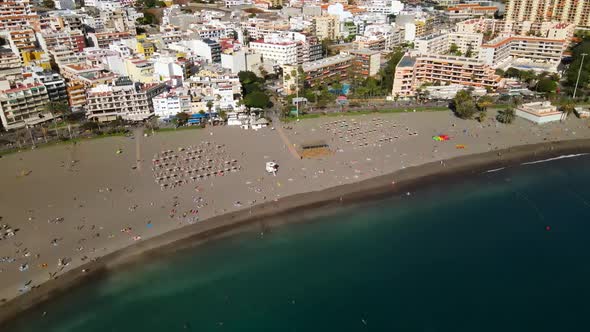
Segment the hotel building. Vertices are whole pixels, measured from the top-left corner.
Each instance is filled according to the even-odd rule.
[[[499,37],[485,44],[481,45],[480,49],[479,58],[486,64],[498,68],[507,68],[511,66],[518,68],[520,66],[524,69],[526,68],[538,71],[547,71],[556,72],[564,51],[568,44],[566,40],[533,37],[517,36]]]
[[[87,106],[85,107],[87,118],[94,121],[105,122],[115,120],[119,117],[125,120],[132,121],[143,121],[154,115],[153,98],[166,90],[166,86],[162,83],[144,84],[138,83],[134,83],[126,77],[121,77],[108,84],[101,84],[88,90],[87,95]]]
[[[328,83],[332,81],[341,81],[348,78],[349,72],[356,69],[352,66],[355,59],[355,55],[347,55],[341,54],[338,55],[311,62],[306,62],[301,65],[304,74],[304,82],[299,82],[300,86],[302,84],[306,87],[313,87],[323,83]],[[298,72],[298,66],[294,65],[283,65],[283,85],[284,91],[288,94],[294,93],[296,90],[297,78],[290,74],[294,71]]]
[[[395,96],[407,97],[415,95],[415,90],[423,84],[427,83],[437,82],[449,84],[459,84],[468,86],[481,87],[492,89],[500,87],[501,77],[495,74],[495,69],[479,60],[465,57],[440,55],[433,54],[429,55],[422,54],[415,56],[407,55],[402,58],[396,68],[392,93]]]
[[[46,87],[42,84],[37,82],[36,83],[20,84],[13,88],[2,90],[0,92],[0,119],[5,130],[21,128],[28,126],[32,126],[53,119],[53,115],[43,110],[49,99]]]
[[[505,18],[509,21],[556,21],[572,23],[579,26],[590,27],[590,1],[584,0],[509,0],[506,6],[506,11]]]

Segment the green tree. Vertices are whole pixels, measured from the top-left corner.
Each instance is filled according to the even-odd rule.
[[[488,107],[492,106],[494,103],[494,99],[491,97],[487,95],[484,95],[477,100],[477,108],[478,108],[480,112],[486,112]]]
[[[329,53],[329,46],[333,44],[333,41],[327,38],[321,41],[322,50],[322,54],[325,56],[327,56]]]
[[[563,112],[563,120],[564,120],[575,111],[575,105],[573,101],[572,100],[568,100],[560,106],[560,111]]]
[[[208,101],[206,104],[206,106],[208,109],[209,113],[211,113],[212,108],[214,104],[213,103],[212,101]]]
[[[531,84],[537,77],[534,71],[533,70],[530,70],[526,71],[520,71],[520,80],[528,84]]]
[[[473,55],[473,47],[470,45],[469,45],[466,51],[465,56],[471,58]]]
[[[52,114],[53,118],[54,127],[56,127],[56,130],[59,138],[60,133],[57,127],[57,123],[56,119],[60,117],[63,117],[69,111],[69,107],[66,101],[50,101],[44,105],[44,110]]]
[[[520,78],[521,74],[520,75],[520,70],[519,70],[515,68],[511,67],[507,69],[504,74],[504,77],[515,78]]]
[[[220,118],[224,121],[228,120],[227,119],[227,113],[224,111],[220,111],[219,114]]]
[[[178,112],[180,113],[177,113],[175,118],[177,122],[178,126],[182,126],[188,123],[189,116],[187,113],[183,112]]]
[[[478,113],[475,117],[476,120],[481,123],[482,122],[484,122],[487,118],[487,111],[485,110],[483,110],[479,112]]]
[[[590,82],[590,55],[586,56],[584,60],[583,66],[581,69],[583,54],[590,54],[590,38],[586,36],[582,42],[573,48],[573,61],[569,66],[566,72],[566,85],[572,88],[576,85],[577,77],[579,72],[580,74],[578,86],[578,91],[577,95],[579,96],[583,95],[585,90]]]
[[[55,9],[55,4],[53,0],[43,0],[42,3],[44,7],[52,9]]]
[[[388,55],[387,62],[384,68],[379,71],[379,75],[381,84],[381,88],[384,93],[390,94],[392,90],[395,73],[395,70],[398,64],[404,55],[404,51],[400,48],[398,48]]]
[[[464,119],[470,119],[474,116],[477,111],[477,107],[473,97],[471,91],[467,90],[462,90],[457,93],[452,102],[452,107],[457,117]]]
[[[523,98],[520,96],[513,96],[511,102],[514,108],[516,108],[524,103]]]
[[[254,91],[244,97],[244,105],[249,108],[255,107],[256,108],[264,108],[268,106],[270,102],[270,100],[268,96],[264,92],[260,91]]]
[[[451,45],[449,47],[449,53],[452,54],[458,54],[460,55],[461,53],[457,44],[453,43],[451,43]]]
[[[250,71],[239,71],[238,76],[240,83],[244,84],[248,84],[258,82],[260,81],[260,79],[254,72]]]
[[[556,91],[557,87],[557,83],[549,78],[548,77],[544,77],[539,80],[536,85],[536,89],[538,92],[547,93]]]
[[[497,121],[498,121],[505,124],[509,124],[513,122],[515,118],[515,112],[513,108],[507,108],[507,109],[499,111],[496,117]]]

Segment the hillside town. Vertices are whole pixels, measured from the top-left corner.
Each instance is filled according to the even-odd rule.
[[[448,105],[461,118],[481,118],[488,105],[514,105],[520,112],[509,107],[508,120],[515,115],[547,109],[548,114],[571,113],[587,118],[588,110],[579,105],[588,99],[590,59],[583,60],[590,47],[587,31],[590,26],[590,1],[514,0],[500,2],[468,0],[290,0],[161,1],[149,0],[1,0],[0,5],[0,117],[2,130],[12,133],[2,140],[2,145],[12,147],[59,138],[72,138],[72,132],[103,132],[113,124],[138,124],[152,128],[213,124],[226,124],[252,128],[267,125],[271,115],[298,116],[308,113],[349,111],[359,107],[374,109],[413,108],[417,106]],[[529,120],[540,123],[556,119],[540,113],[529,116]],[[528,102],[541,102],[545,107],[519,107]]]
[[[512,168],[589,154],[590,143],[590,1],[568,0],[147,0],[0,0],[0,259],[0,326],[19,312],[93,276],[101,276],[139,257],[147,259],[178,248],[215,239],[242,227],[252,229],[254,238],[277,240],[266,218],[305,220],[316,209],[321,213],[363,200],[393,195],[405,208],[406,200],[446,195],[449,186],[475,174],[497,176],[493,182],[508,186],[512,181]],[[514,196],[506,200],[521,200],[540,232],[550,225],[526,197]],[[423,185],[432,180],[437,196],[426,196]],[[571,198],[589,204],[572,191]],[[45,322],[56,316],[52,307]],[[551,195],[537,204],[549,205]],[[300,219],[295,212],[310,213]],[[513,187],[496,187],[507,192]]]

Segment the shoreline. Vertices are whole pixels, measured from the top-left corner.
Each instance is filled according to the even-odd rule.
[[[511,148],[453,158],[440,162],[431,162],[353,183],[336,186],[321,190],[287,196],[278,200],[255,205],[250,208],[216,216],[195,224],[177,229],[129,246],[73,269],[54,279],[46,282],[28,292],[0,305],[0,326],[5,325],[22,313],[65,293],[71,288],[104,275],[120,267],[139,263],[148,257],[168,255],[184,248],[191,247],[237,232],[243,231],[244,228],[302,221],[303,217],[296,220],[278,221],[281,217],[289,216],[293,212],[297,217],[308,212],[312,213],[320,208],[334,208],[344,204],[352,204],[376,200],[453,178],[518,165],[527,162],[569,154],[590,152],[590,139],[581,139],[516,146]]]

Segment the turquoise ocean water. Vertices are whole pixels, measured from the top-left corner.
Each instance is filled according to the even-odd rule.
[[[27,314],[2,331],[86,332],[125,331],[459,331],[590,331],[590,157],[585,156],[516,167],[439,183],[405,195],[343,209],[309,222],[281,226],[262,236],[256,231],[249,231],[124,270],[74,289],[68,294]]]

